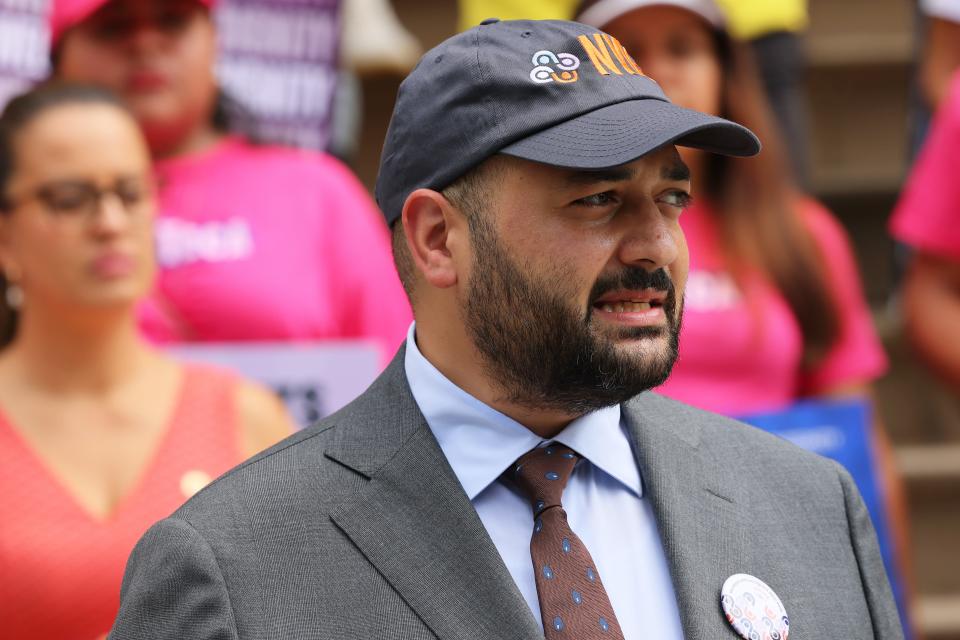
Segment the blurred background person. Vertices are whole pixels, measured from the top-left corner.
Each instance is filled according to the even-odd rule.
[[[694,202],[681,217],[691,256],[678,360],[668,381],[657,391],[694,406],[740,418],[785,410],[801,399],[860,399],[872,406],[871,383],[885,372],[888,362],[873,325],[848,237],[830,212],[795,187],[778,130],[766,102],[749,50],[729,37],[720,8],[710,0],[599,0],[583,4],[579,19],[612,34],[676,104],[734,120],[756,132],[765,148],[756,159],[717,158],[693,149],[680,150],[693,175]],[[891,527],[899,550],[907,548],[906,511],[902,483],[894,467],[889,439],[877,422],[871,428]]]
[[[918,0],[915,10],[916,16],[914,32],[916,36],[914,74],[910,89],[909,138],[909,163],[914,162],[922,147],[928,132],[932,116],[948,95],[951,79],[955,71],[960,68],[960,0]],[[910,260],[909,247],[897,246],[897,277],[901,276]]]
[[[890,223],[892,235],[913,250],[902,286],[902,309],[908,338],[923,359],[952,388],[960,394],[960,181],[957,176],[960,165],[960,71],[955,71],[952,82],[936,115],[926,141],[903,191]]]
[[[132,115],[104,89],[54,83],[12,100],[0,118],[0,255],[3,347],[0,351],[0,514],[0,635],[9,639],[92,640],[108,632],[118,606],[121,576],[129,551],[146,529],[219,474],[290,433],[292,425],[279,400],[269,392],[214,368],[180,365],[148,345],[137,328],[135,306],[147,292],[155,272],[152,229],[155,201],[149,151]]]
[[[960,66],[960,0],[919,0],[919,7],[926,22],[919,69],[920,83],[924,100],[928,108],[935,110],[943,103],[948,94],[953,74]]]
[[[802,36],[809,23],[807,0],[717,0],[726,20],[726,27],[731,36],[748,44],[752,50],[766,96],[786,143],[785,149],[798,184],[805,187],[808,183],[807,162],[809,132],[808,117],[804,93],[805,57]]]
[[[163,314],[147,314],[143,323],[148,333],[159,341],[265,341],[364,338],[376,340],[385,358],[394,353],[412,317],[392,263],[387,232],[373,202],[349,170],[329,155],[257,143],[229,132],[227,105],[214,77],[216,38],[209,12],[211,0],[54,0],[51,9],[51,58],[55,77],[101,85],[118,93],[136,116],[155,160],[160,184],[160,218],[157,225],[158,257],[161,271],[154,297]]]

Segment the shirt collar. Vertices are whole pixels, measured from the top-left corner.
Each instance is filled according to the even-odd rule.
[[[522,455],[545,441],[518,422],[477,399],[450,381],[423,356],[416,345],[414,322],[408,331],[404,366],[412,394],[441,448],[469,498],[473,500]],[[572,422],[552,440],[566,445],[639,496],[642,495],[641,481],[629,440],[621,423],[619,404],[589,413]]]

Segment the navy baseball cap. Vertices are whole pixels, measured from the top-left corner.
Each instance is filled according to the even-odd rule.
[[[754,134],[737,123],[673,105],[655,82],[646,76],[616,39],[594,28],[570,21],[492,20],[450,38],[426,53],[401,85],[382,152],[375,195],[389,225],[400,217],[406,197],[417,188],[443,189],[496,152],[565,168],[600,169],[626,164],[668,143],[734,156],[752,156],[760,151],[760,143]]]

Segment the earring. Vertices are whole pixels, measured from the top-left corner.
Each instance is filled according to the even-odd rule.
[[[12,309],[18,309],[23,305],[24,295],[22,288],[17,283],[19,276],[18,270],[12,268],[7,270],[5,276],[6,284],[4,293],[7,305]]]
[[[5,293],[5,299],[8,306],[12,309],[19,309],[23,303],[24,296],[22,288],[16,284],[11,282],[6,284]]]

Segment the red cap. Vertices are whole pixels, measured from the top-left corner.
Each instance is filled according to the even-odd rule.
[[[84,21],[111,0],[54,0],[50,3],[49,20],[51,48],[56,46],[66,31]],[[208,8],[212,7],[216,0],[195,0],[199,3]]]

